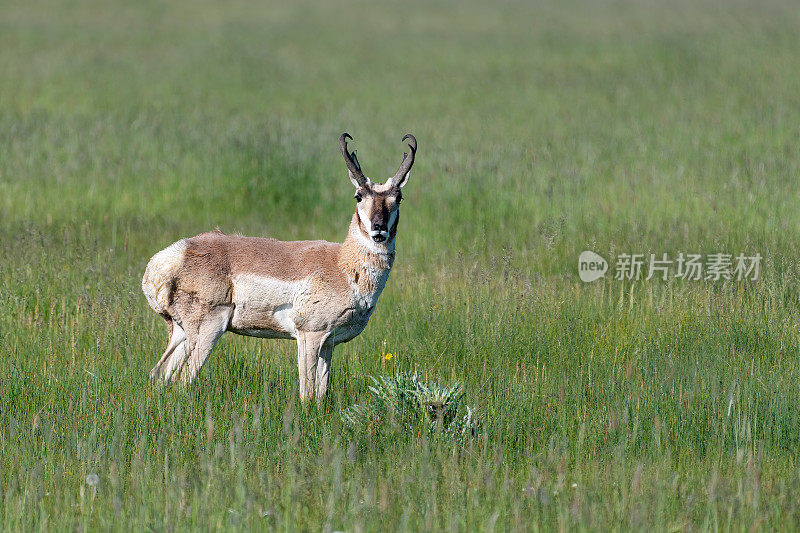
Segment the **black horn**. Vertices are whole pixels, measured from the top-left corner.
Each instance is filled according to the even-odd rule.
[[[363,174],[355,156],[355,151],[352,155],[348,150],[347,145],[347,139],[352,140],[352,137],[347,133],[343,133],[339,140],[339,146],[348,168],[353,177],[360,186],[364,186],[368,180]]]
[[[413,165],[416,151],[417,149],[417,142],[415,137],[411,134],[406,134],[400,142],[409,140],[408,146],[409,144],[410,151],[406,154],[404,154],[404,159],[392,181],[394,183],[400,182],[410,170]]]

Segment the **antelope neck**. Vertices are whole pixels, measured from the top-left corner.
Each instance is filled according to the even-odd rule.
[[[353,215],[347,237],[343,243],[339,253],[339,266],[348,276],[352,280],[358,282],[359,276],[355,276],[355,271],[368,272],[369,278],[373,278],[379,271],[390,271],[395,257],[394,244],[394,235],[390,236],[389,240],[383,243],[374,243],[366,233],[357,214]]]

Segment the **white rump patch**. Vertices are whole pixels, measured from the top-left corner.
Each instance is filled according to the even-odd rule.
[[[152,309],[159,313],[165,313],[169,299],[169,288],[174,275],[182,265],[187,245],[185,239],[174,243],[156,254],[151,258],[146,268],[142,281],[142,289]]]

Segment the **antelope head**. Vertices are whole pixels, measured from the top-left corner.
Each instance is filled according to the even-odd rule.
[[[375,183],[363,174],[355,152],[349,152],[346,141],[353,138],[347,133],[342,133],[339,142],[341,151],[348,169],[350,180],[356,188],[355,197],[356,203],[356,211],[361,231],[375,243],[391,243],[395,237],[399,215],[398,210],[402,197],[401,188],[407,183],[414,160],[417,144],[415,137],[410,134],[405,135],[401,141],[408,141],[409,152],[404,154],[404,158],[396,174],[384,183]]]

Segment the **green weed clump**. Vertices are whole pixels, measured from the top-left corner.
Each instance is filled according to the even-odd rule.
[[[378,433],[389,429],[409,435],[419,435],[425,431],[429,437],[442,437],[462,444],[475,435],[478,423],[474,409],[462,402],[464,395],[462,383],[458,382],[453,385],[443,385],[434,381],[422,381],[418,372],[413,372],[397,372],[392,376],[369,377],[374,385],[367,387],[370,395],[366,401],[351,406],[344,410],[342,420],[346,428],[354,437],[367,432]]]

